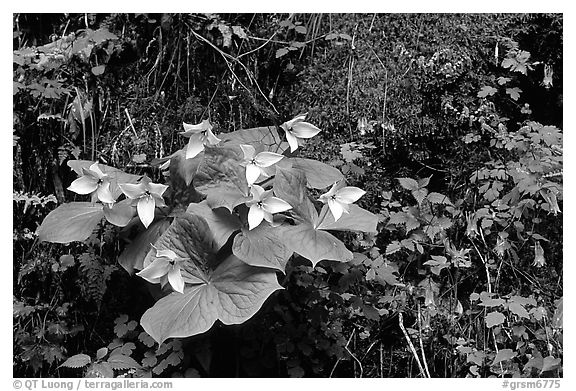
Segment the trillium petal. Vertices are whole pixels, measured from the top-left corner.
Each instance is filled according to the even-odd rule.
[[[252,186],[251,184],[250,192],[253,198],[253,201],[259,201],[262,199],[262,195],[266,192],[265,191],[261,186],[253,184]]]
[[[148,186],[149,192],[155,195],[162,196],[165,191],[167,190],[168,186],[166,185],[154,183],[149,183]]]
[[[256,163],[257,166],[262,167],[268,167],[280,161],[284,156],[276,153],[270,152],[260,152],[262,153],[257,154],[254,159]]]
[[[204,143],[208,145],[216,145],[222,140],[217,137],[214,134],[209,128],[207,131],[206,138]]]
[[[291,152],[293,152],[298,149],[298,141],[296,136],[289,130],[287,130],[286,133],[286,138],[290,146]]]
[[[319,200],[324,203],[326,203],[331,196],[335,195],[335,194],[339,184],[337,181],[336,183],[334,183],[329,191],[321,195],[320,194]]]
[[[143,224],[147,228],[152,223],[154,219],[155,205],[155,201],[153,197],[149,196],[145,196],[140,198],[137,205],[137,209],[138,215]]]
[[[203,151],[204,149],[203,137],[202,134],[198,133],[199,134],[194,134],[190,137],[187,148],[186,153],[186,159],[190,159],[196,157],[199,153]]]
[[[257,180],[260,175],[261,171],[259,167],[258,167],[254,164],[247,164],[246,167],[246,176],[247,182],[250,186],[251,185]]]
[[[265,220],[271,224],[275,223],[274,222],[272,213],[266,212],[264,209],[264,220]]]
[[[136,274],[141,277],[153,283],[157,283],[159,278],[167,274],[171,268],[170,263],[164,259],[157,259],[145,268]]]
[[[249,145],[245,145],[241,144],[240,147],[244,155],[244,159],[248,160],[252,160],[254,158],[255,154],[255,149],[253,146]]]
[[[102,178],[107,175],[103,173],[99,167],[97,162],[96,162],[89,167],[89,170],[95,173],[100,180]]]
[[[249,210],[248,214],[248,218],[249,230],[251,230],[255,228],[261,223],[264,218],[265,212],[257,205],[252,205]]]
[[[212,129],[212,125],[210,124],[209,120],[203,120],[201,123],[197,124],[190,124],[183,122],[183,126],[185,133],[195,134],[200,133],[206,130],[210,130]]]
[[[118,185],[122,191],[128,198],[135,199],[140,198],[145,192],[145,186],[142,182],[137,184],[120,184]]]
[[[174,291],[181,293],[183,293],[184,287],[184,283],[179,266],[175,266],[171,268],[171,269],[168,273],[168,280]]]
[[[344,187],[336,192],[335,196],[337,200],[343,203],[350,204],[357,201],[360,198],[367,192],[357,187]]]
[[[329,200],[328,198],[328,205],[331,212],[333,216],[335,221],[337,221],[342,215],[344,211],[342,205],[338,202],[330,198]]]
[[[157,248],[156,253],[156,257],[159,258],[163,258],[161,257],[167,258],[171,260],[174,260],[178,258],[177,254],[172,250],[168,249],[164,249],[158,250]]]
[[[315,126],[309,123],[305,122],[296,122],[292,128],[292,132],[296,137],[301,138],[311,138],[318,134],[321,130]]]
[[[98,185],[97,194],[98,198],[101,202],[109,204],[111,204],[115,203],[115,200],[110,190],[110,182],[106,180],[99,186]]]
[[[290,204],[283,200],[279,198],[275,197],[268,197],[262,201],[262,207],[266,212],[271,213],[278,213],[286,211],[293,208]]]
[[[82,176],[71,183],[71,184],[68,188],[68,190],[72,191],[78,194],[89,194],[93,192],[98,188],[98,184],[96,180],[88,176]]]
[[[307,113],[303,113],[298,115],[292,119],[288,121],[281,125],[287,129],[291,129],[295,123],[297,123],[305,120]]]

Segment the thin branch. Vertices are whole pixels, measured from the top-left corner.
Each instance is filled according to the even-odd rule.
[[[399,325],[404,335],[410,349],[418,365],[421,374],[424,378],[428,377],[423,367],[419,357],[413,344],[404,326],[403,321],[403,316],[402,312],[398,312],[399,316],[398,321],[399,319]]]

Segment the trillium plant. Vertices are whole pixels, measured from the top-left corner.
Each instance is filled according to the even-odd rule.
[[[37,231],[40,241],[63,243],[85,240],[104,224],[114,224],[129,241],[118,260],[126,271],[143,279],[160,293],[158,301],[144,313],[141,322],[144,329],[160,344],[169,338],[187,337],[206,332],[218,320],[225,324],[240,324],[252,317],[272,293],[282,288],[277,279],[291,259],[298,256],[308,259],[313,266],[324,260],[344,262],[352,260],[353,254],[331,231],[376,232],[377,216],[354,204],[366,193],[359,188],[348,186],[340,170],[319,161],[298,157],[294,153],[302,141],[319,133],[320,129],[304,121],[306,115],[300,115],[278,127],[262,127],[215,134],[208,119],[196,125],[184,124],[183,136],[189,138],[188,146],[157,162],[156,175],[136,175],[96,162],[81,160],[69,161],[68,165],[80,176],[70,185],[69,190],[80,195],[90,195],[91,199],[61,205],[47,216]]]

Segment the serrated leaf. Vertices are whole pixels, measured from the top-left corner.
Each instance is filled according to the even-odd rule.
[[[107,361],[113,369],[119,370],[122,369],[140,369],[141,367],[132,357],[122,354],[114,354],[109,357]]]
[[[287,54],[289,52],[288,48],[281,48],[277,50],[275,56],[276,58],[280,58]]]
[[[435,192],[430,192],[425,198],[433,204],[440,204],[449,205],[453,206],[453,205],[449,198],[446,196],[442,194]]]
[[[425,188],[418,188],[420,189],[413,190],[411,193],[418,203],[418,204],[422,204],[428,193],[428,190]]]
[[[58,367],[79,368],[83,367],[91,363],[91,357],[85,354],[78,354],[68,358],[64,363],[63,363]]]
[[[150,347],[154,346],[155,342],[153,338],[147,333],[144,331],[140,333],[138,337],[138,340],[145,345],[145,346]]]
[[[511,349],[500,349],[496,355],[491,365],[495,365],[500,363],[504,361],[510,360],[518,355],[517,354],[517,353]]]
[[[277,290],[283,288],[277,283],[276,275],[273,270],[249,266],[236,257],[232,255],[219,265],[208,280],[201,284],[186,287],[183,294],[175,292],[161,299],[142,316],[141,324],[145,331],[161,345],[167,338],[176,337],[187,337],[200,334],[206,331],[218,320],[227,325],[243,323],[257,312],[270,294]]]
[[[485,98],[485,97],[494,95],[497,91],[497,89],[493,87],[489,86],[485,86],[481,88],[477,95],[480,98]]]
[[[286,264],[293,252],[283,242],[282,235],[283,231],[277,228],[262,224],[251,230],[243,229],[239,234],[235,236],[232,249],[234,255],[249,265],[272,268],[284,272]]]
[[[390,255],[398,251],[402,248],[401,243],[397,241],[394,241],[390,243],[386,248],[385,254],[388,255]]]
[[[57,208],[48,214],[37,231],[38,237],[40,242],[45,241],[55,243],[69,243],[75,241],[83,241],[88,238],[96,227],[104,217],[103,205],[86,202],[72,202],[61,205]]]
[[[418,183],[415,179],[409,178],[397,178],[401,186],[405,189],[410,191],[414,191],[418,189],[419,188]]]
[[[506,94],[507,94],[515,101],[517,101],[519,98],[522,91],[520,88],[515,87],[513,88],[506,88]]]
[[[485,321],[488,328],[496,326],[503,324],[505,320],[505,316],[501,313],[497,311],[493,311],[495,312],[488,313],[485,317]]]

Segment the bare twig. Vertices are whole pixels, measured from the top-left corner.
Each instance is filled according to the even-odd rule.
[[[427,376],[416,350],[404,326],[403,321],[403,316],[402,312],[398,312],[399,316],[399,325],[404,335],[406,340],[415,360],[416,361],[420,371],[421,375],[426,378]]]
[[[423,344],[421,328],[421,312],[420,303],[418,303],[418,324],[419,340],[419,344],[420,346],[422,359],[427,376],[429,378],[431,377],[430,374],[428,367]]]
[[[132,121],[131,117],[127,108],[125,108],[125,113],[129,121],[130,126],[133,131],[136,138],[138,138],[138,135]]]

